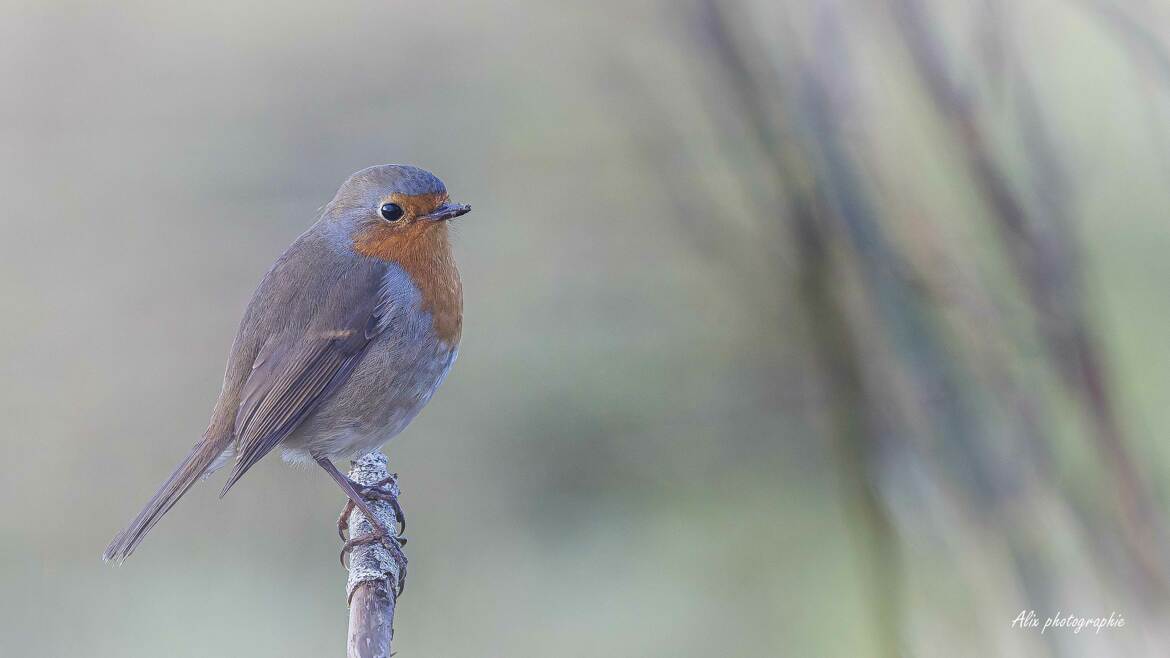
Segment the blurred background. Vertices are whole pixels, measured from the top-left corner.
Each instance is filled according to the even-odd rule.
[[[4,2],[0,22],[0,242],[2,469],[0,476],[0,652],[16,656],[340,656],[347,617],[334,523],[344,498],[327,477],[267,459],[221,502],[217,482],[194,489],[120,569],[98,557],[204,429],[241,312],[259,278],[351,172],[374,163],[409,162],[435,171],[474,212],[455,227],[467,305],[461,359],[442,390],[414,424],[387,447],[409,518],[410,583],[397,612],[395,647],[400,656],[896,656],[1166,655],[1170,570],[1166,514],[1170,497],[1170,294],[1170,7],[1150,0],[844,0],[544,3],[143,3]],[[1011,627],[1019,613],[1125,618],[1124,628],[1040,633]]]

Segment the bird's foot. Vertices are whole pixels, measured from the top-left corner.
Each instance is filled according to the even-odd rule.
[[[398,475],[394,473],[378,481],[368,485],[364,485],[350,480],[354,488],[363,498],[388,502],[394,512],[397,529],[396,538],[402,540],[406,529],[405,515],[396,496]],[[338,523],[339,536],[344,540],[348,525],[348,517],[355,505],[351,499],[347,504],[340,517]]]
[[[392,534],[382,525],[371,519],[373,529],[371,533],[346,541],[341,550],[340,558],[343,566],[345,566],[345,555],[358,546],[379,543],[388,550],[397,567],[398,580],[396,590],[399,595],[404,591],[406,578],[407,560],[402,548],[407,542],[406,538]]]
[[[371,533],[358,537],[348,539],[351,513],[360,506],[354,499],[348,499],[337,522],[339,536],[344,542],[339,558],[345,567],[345,556],[358,546],[379,543],[387,549],[398,568],[398,590],[400,594],[404,587],[407,560],[402,549],[407,543],[407,538],[403,535],[406,526],[404,514],[398,500],[397,474],[391,474],[385,478],[368,485],[361,484],[350,480],[354,490],[364,499],[384,501],[390,505],[394,513],[396,532],[391,532],[377,519],[363,512],[373,528]]]
[[[343,542],[347,539],[346,534],[348,533],[349,525],[349,519],[350,515],[356,506],[355,503],[347,498],[346,504],[341,512],[337,522],[337,528],[339,537]]]

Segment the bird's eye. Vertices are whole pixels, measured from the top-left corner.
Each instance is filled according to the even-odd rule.
[[[392,203],[388,203],[381,206],[380,211],[381,216],[388,221],[396,221],[402,217],[404,213],[403,209],[399,205]]]

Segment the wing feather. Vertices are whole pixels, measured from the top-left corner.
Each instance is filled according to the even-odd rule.
[[[367,347],[380,331],[378,317],[381,277],[371,270],[340,278],[314,317],[308,320],[301,331],[289,331],[271,337],[257,355],[251,372],[245,384],[235,423],[237,462],[221,493],[221,497],[257,462],[290,434],[346,381]]]

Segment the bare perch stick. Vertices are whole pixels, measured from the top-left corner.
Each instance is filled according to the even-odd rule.
[[[347,591],[350,609],[347,650],[347,658],[390,658],[393,633],[393,620],[397,596],[402,592],[396,588],[400,580],[399,566],[385,547],[377,542],[354,547],[350,555]],[[385,480],[388,476],[388,458],[376,451],[354,460],[348,476],[359,485],[370,485]],[[373,528],[362,512],[355,507],[348,518],[350,537],[359,537],[373,532]],[[390,503],[379,500],[368,500],[371,509],[385,528],[395,529],[395,517]],[[390,481],[389,490],[396,498],[400,493],[396,481]]]

